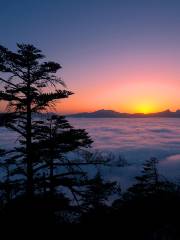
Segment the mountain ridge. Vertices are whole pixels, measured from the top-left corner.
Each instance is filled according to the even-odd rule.
[[[142,113],[123,113],[112,110],[101,109],[93,112],[85,112],[73,114],[66,115],[67,117],[84,118],[139,118],[156,117],[167,117],[176,118],[180,118],[180,110],[178,109],[174,112],[173,112],[168,109],[164,111],[160,112],[150,113],[146,114]]]

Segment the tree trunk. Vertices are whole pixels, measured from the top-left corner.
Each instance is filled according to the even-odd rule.
[[[27,195],[29,198],[33,197],[34,190],[33,175],[32,155],[32,122],[31,105],[31,99],[30,86],[31,88],[30,79],[30,74],[28,69],[28,73],[27,90],[27,117],[26,134],[26,142],[27,164]]]

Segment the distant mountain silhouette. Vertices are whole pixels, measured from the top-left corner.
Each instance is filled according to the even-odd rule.
[[[178,110],[175,112],[170,111],[169,109],[161,112],[145,114],[143,113],[136,113],[132,114],[128,113],[121,113],[116,111],[110,110],[100,109],[102,110],[100,110],[93,112],[86,112],[74,114],[69,115],[66,117],[84,118],[139,118],[156,117],[162,117],[179,118],[180,116],[180,110]]]
[[[174,112],[167,110],[161,112],[145,114],[141,113],[133,113],[135,114],[117,112],[117,111],[101,109],[101,110],[96,111],[92,112],[85,112],[74,114],[66,115],[67,117],[80,118],[140,118],[159,117],[178,118],[180,118],[180,111],[179,109]],[[0,126],[3,126],[5,123],[5,118],[6,120],[9,114],[5,113],[0,113]],[[34,117],[49,117],[52,115],[54,115],[55,114],[50,112],[48,113],[43,113],[33,114]]]

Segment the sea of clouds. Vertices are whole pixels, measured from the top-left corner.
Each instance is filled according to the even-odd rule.
[[[121,156],[126,159],[129,165],[124,167],[109,167],[101,168],[101,170],[106,177],[116,180],[122,183],[121,184],[124,189],[134,181],[134,176],[140,173],[143,163],[151,157],[157,157],[160,163],[159,168],[160,173],[170,180],[179,181],[180,177],[180,119],[176,118],[135,118],[129,119],[122,118],[101,119],[93,118],[95,119],[81,118],[68,118],[73,127],[86,129],[89,134],[94,141],[92,148],[95,150],[108,152],[112,152],[117,156]],[[0,130],[0,147],[8,149],[18,144],[18,136],[11,131],[3,127]]]
[[[129,118],[85,119],[86,118],[80,119],[71,118],[69,119],[73,126],[80,128],[85,128],[94,141],[93,148],[104,151],[110,151],[125,158],[130,165],[122,168],[112,167],[104,170],[106,175],[121,182],[124,187],[129,186],[134,180],[134,176],[140,173],[143,163],[151,157],[155,157],[159,159],[159,169],[160,173],[170,180],[179,181],[180,177],[180,119],[176,118]]]

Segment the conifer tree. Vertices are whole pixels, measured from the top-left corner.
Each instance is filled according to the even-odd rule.
[[[73,157],[67,156],[67,154],[73,152],[74,150],[78,150],[90,147],[92,140],[84,129],[76,129],[72,127],[70,123],[66,120],[64,116],[53,115],[45,121],[39,121],[35,128],[35,136],[36,142],[34,142],[34,145],[38,151],[39,155],[39,160],[34,170],[38,174],[39,172],[39,181],[43,180],[42,179],[42,173],[44,173],[46,177],[44,178],[47,183],[47,190],[52,197],[57,191],[55,190],[59,187],[68,187],[73,193],[74,186],[78,185],[80,187],[79,179],[85,178],[86,174],[81,167],[87,165],[101,164],[103,161],[90,161],[88,162],[82,158],[83,159],[76,159]]]
[[[16,155],[18,161],[24,162],[24,172],[27,178],[26,185],[26,192],[29,197],[32,197],[34,192],[34,176],[33,167],[35,160],[35,154],[33,150],[33,146],[34,128],[35,124],[32,117],[34,113],[38,113],[47,110],[47,108],[54,108],[55,100],[66,98],[73,93],[71,92],[60,88],[65,86],[64,82],[60,78],[56,76],[57,71],[62,67],[59,64],[51,61],[42,61],[44,57],[41,51],[32,45],[26,44],[17,44],[17,52],[13,52],[2,46],[0,46],[0,81],[1,87],[0,96],[0,100],[8,102],[7,108],[9,112],[13,113],[11,118],[8,122],[7,126],[16,132],[21,136],[21,141],[22,147],[17,148],[18,155]]]
[[[83,199],[83,205],[86,207],[95,209],[104,206],[106,206],[106,204],[110,197],[114,194],[119,194],[120,192],[120,188],[117,183],[118,182],[112,181],[108,181],[104,180],[100,172],[98,171],[96,175],[90,180],[85,193],[83,196],[82,201]]]
[[[138,176],[135,177],[136,181],[136,183],[131,187],[128,190],[129,193],[138,196],[147,196],[151,194],[155,194],[161,191],[166,190],[170,187],[170,185],[167,180],[161,177],[158,171],[158,160],[155,158],[151,158],[151,159],[146,161],[143,165],[142,175]]]

